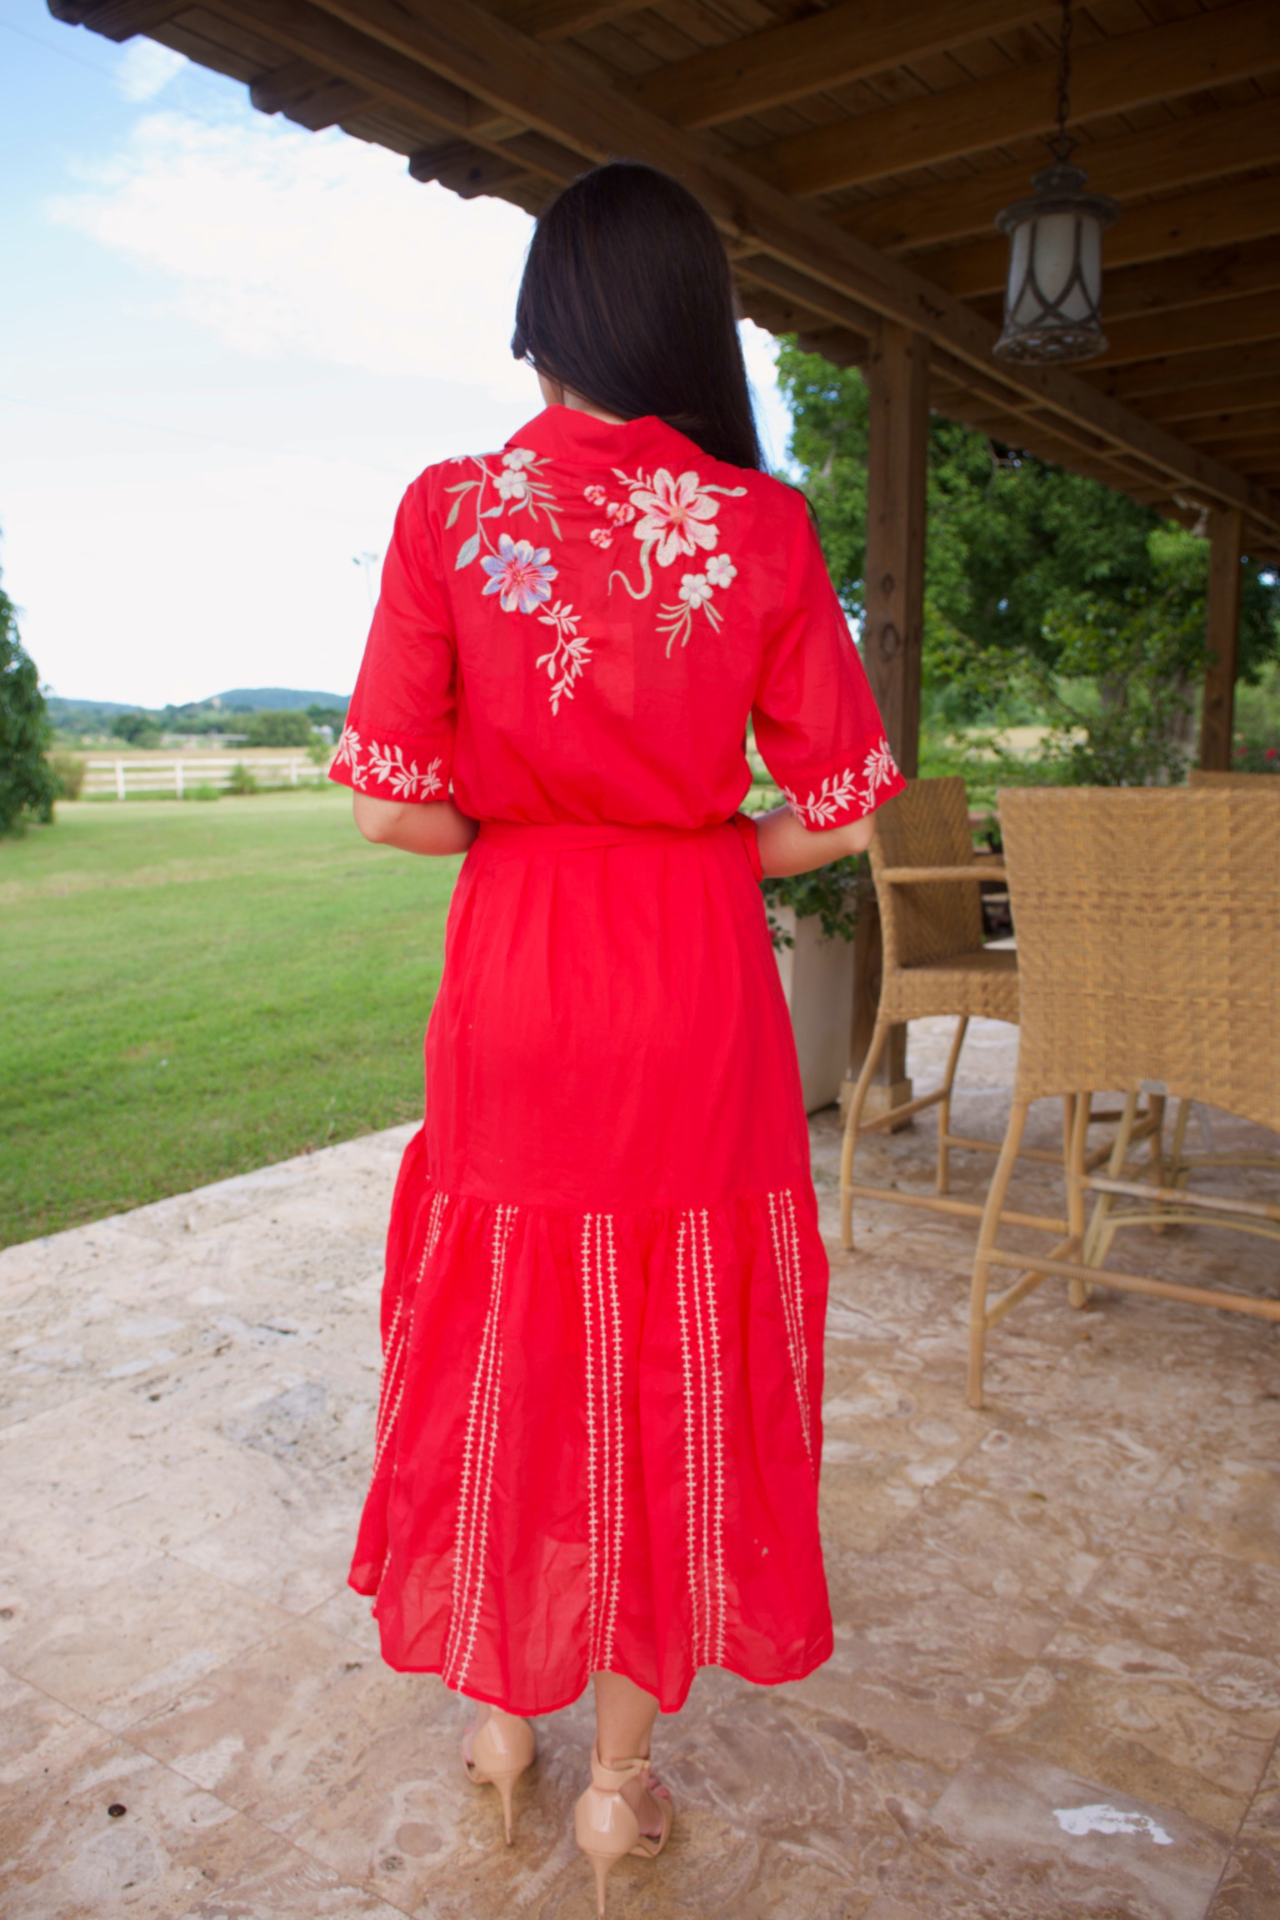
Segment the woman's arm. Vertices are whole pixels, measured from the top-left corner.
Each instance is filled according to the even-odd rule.
[[[805,828],[787,805],[756,817],[759,853],[765,877],[781,877],[805,873],[849,855],[860,853],[868,849],[874,834],[874,819],[871,814],[845,826],[822,831],[811,831]]]
[[[355,791],[353,795],[353,811],[357,828],[368,841],[417,854],[442,856],[466,852],[478,833],[478,822],[461,813],[451,800],[416,803],[391,801]]]

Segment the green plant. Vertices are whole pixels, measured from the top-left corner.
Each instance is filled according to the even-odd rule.
[[[235,764],[229,777],[226,790],[236,795],[251,795],[260,792],[260,783],[248,766],[242,761]]]
[[[798,919],[818,916],[825,937],[852,941],[856,930],[859,881],[870,869],[866,855],[853,855],[806,873],[786,877],[768,876],[760,883],[766,904],[772,941],[775,948],[794,946],[794,939],[783,931],[774,914],[775,907],[790,907]]]
[[[255,713],[246,725],[245,732],[248,743],[254,746],[269,747],[309,747],[313,738],[312,723],[305,712],[286,710],[264,710]]]
[[[58,797],[69,800],[77,800],[82,792],[86,771],[84,759],[79,755],[62,748],[48,753],[48,763],[57,781]]]
[[[221,796],[221,790],[215,785],[207,781],[198,783],[186,791],[185,798],[191,800],[199,802],[217,801]]]
[[[14,609],[7,595],[0,588],[0,833],[20,833],[29,818],[48,824],[53,821],[53,808],[58,789],[56,775],[45,757],[52,733],[36,666],[21,644]]]
[[[112,736],[140,749],[159,745],[162,729],[153,716],[139,710],[117,715],[111,720],[110,731]]]

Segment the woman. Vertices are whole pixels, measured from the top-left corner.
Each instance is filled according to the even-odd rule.
[[[655,1714],[680,1709],[698,1666],[716,1664],[763,1685],[798,1679],[829,1657],[832,1636],[816,1516],[826,1278],[795,1053],[757,880],[811,869],[868,845],[872,810],[902,786],[800,495],[761,472],[726,256],[710,217],[674,179],[622,163],[578,179],[538,221],[519,296],[513,352],[535,368],[547,407],[497,454],[454,459],[423,473],[403,499],[334,776],[355,788],[355,821],[368,839],[423,855],[467,854],[452,901],[443,978],[426,1037],[426,1122],[406,1151],[393,1204],[383,1305],[384,1372],[373,1475],[350,1581],[375,1599],[384,1657],[395,1669],[433,1672],[479,1705],[462,1751],[470,1778],[499,1785],[510,1839],[511,1787],[535,1753],[525,1718],[568,1705],[594,1677],[598,1738],[575,1830],[596,1871],[600,1913],[608,1870],[624,1852],[657,1854],[671,1829],[671,1798],[648,1771]],[[751,782],[743,742],[752,715],[757,743],[790,803],[754,821],[735,813]]]

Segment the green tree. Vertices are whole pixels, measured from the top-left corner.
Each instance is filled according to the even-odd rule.
[[[142,711],[132,711],[113,716],[110,727],[112,736],[123,740],[134,747],[144,748],[157,745],[161,737],[161,728],[153,716]]]
[[[308,747],[312,739],[312,724],[305,712],[285,710],[264,710],[254,714],[245,729],[249,745],[264,747]]]
[[[52,734],[35,664],[22,646],[13,605],[0,586],[0,833],[20,832],[28,818],[50,823],[59,783],[45,756]]]
[[[935,419],[930,426],[922,693],[926,725],[941,728],[1043,717],[1057,729],[1048,757],[1064,777],[1112,783],[1166,777],[1183,767],[1196,686],[1203,669],[1208,543],[1100,484],[1007,449],[956,423]],[[864,608],[868,394],[861,376],[783,343],[778,376],[793,412],[792,452],[818,513],[829,565],[843,604],[856,617]],[[1253,681],[1280,652],[1280,592],[1274,578],[1250,561],[1242,585],[1240,673]]]

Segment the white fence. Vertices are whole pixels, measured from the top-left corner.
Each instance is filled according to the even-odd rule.
[[[327,764],[315,764],[304,752],[258,751],[223,754],[194,753],[170,755],[150,752],[135,756],[86,757],[82,798],[112,796],[120,800],[144,794],[169,793],[180,799],[199,787],[229,788],[236,768],[243,767],[262,787],[316,783],[326,778]]]

